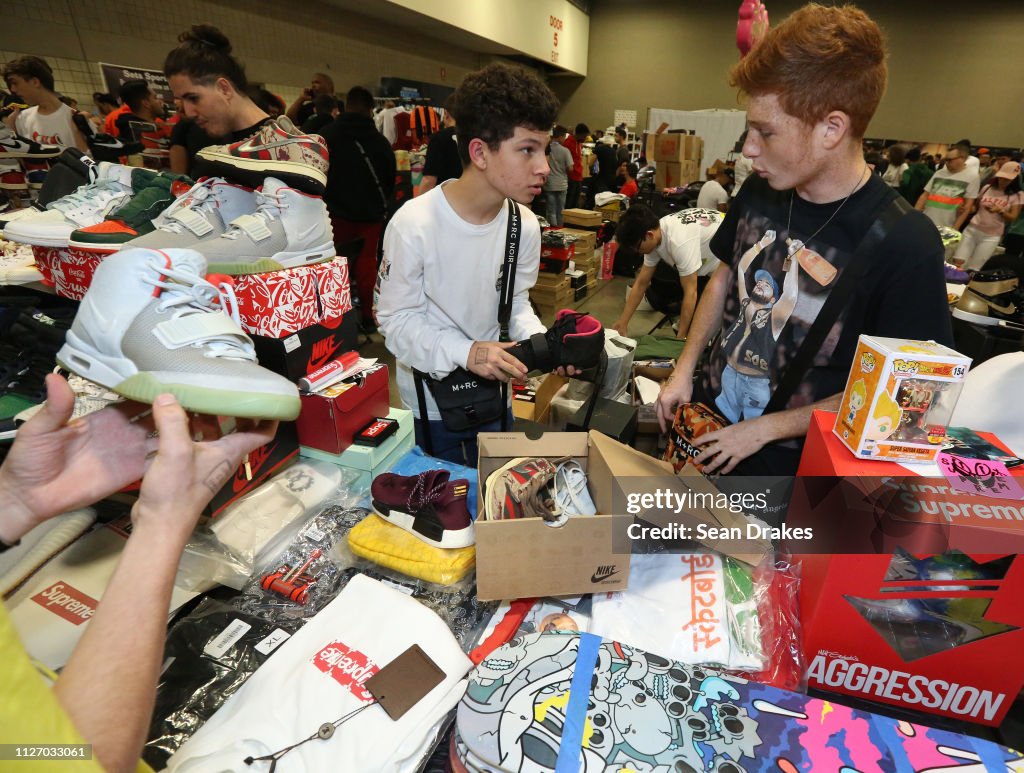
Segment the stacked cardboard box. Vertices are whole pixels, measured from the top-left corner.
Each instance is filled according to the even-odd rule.
[[[694,135],[668,132],[654,136],[654,159],[656,163],[656,187],[660,189],[684,186],[698,179],[701,160],[703,152],[703,139]]]
[[[572,304],[574,295],[570,277],[565,274],[556,274],[540,273],[536,283],[530,291],[530,298],[542,314],[548,311],[556,311]]]
[[[599,229],[603,221],[603,215],[598,211],[576,208],[563,209],[563,222],[567,225],[577,227]]]

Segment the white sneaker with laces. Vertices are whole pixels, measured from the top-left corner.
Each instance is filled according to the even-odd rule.
[[[95,181],[49,204],[45,211],[35,211],[8,222],[4,229],[4,238],[14,241],[37,246],[54,247],[67,247],[71,234],[76,230],[98,224],[111,212],[129,199],[133,191],[131,180],[131,167],[108,163],[99,162]]]
[[[226,284],[217,287],[205,279],[206,261],[194,250],[164,250],[131,249],[113,253],[100,264],[56,359],[66,369],[132,400],[150,403],[159,393],[172,392],[185,410],[215,415],[250,418],[292,420],[299,414],[300,402],[296,384],[258,365],[252,341],[240,327],[233,290]]]
[[[596,507],[588,490],[586,473],[578,462],[570,460],[558,465],[552,482],[553,496],[557,506],[566,516],[587,515],[596,515]]]
[[[336,256],[331,220],[322,198],[304,193],[269,176],[260,190],[256,191],[256,211],[231,220],[229,231],[218,237],[206,240],[195,246],[206,256],[210,272],[231,275],[261,273],[324,262]]]
[[[153,221],[157,229],[123,244],[122,249],[141,247],[159,249],[193,248],[201,241],[218,237],[228,231],[230,222],[244,215],[255,213],[257,206],[256,194],[252,190],[226,182],[221,178],[204,178],[176,199],[174,203]]]

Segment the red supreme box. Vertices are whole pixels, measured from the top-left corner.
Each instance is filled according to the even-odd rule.
[[[919,475],[896,463],[855,458],[832,432],[836,414],[814,412],[786,518],[787,527],[815,530],[813,539],[787,543],[801,566],[801,606],[809,684],[818,688],[982,724],[998,725],[1024,684],[1024,662],[1018,656],[1024,644],[1024,552],[1024,501],[963,493],[956,481]],[[981,433],[987,441],[999,443],[995,437]]]
[[[352,444],[354,435],[373,418],[387,415],[389,411],[389,380],[387,366],[380,366],[365,376],[361,383],[336,384],[319,393],[301,396],[302,405],[297,424],[300,445],[338,455]]]

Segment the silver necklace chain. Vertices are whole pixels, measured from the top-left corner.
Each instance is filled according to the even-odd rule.
[[[833,220],[862,184],[865,176],[864,172],[869,172],[869,167],[865,166],[864,171],[859,176],[857,181],[849,193],[824,223],[805,241],[789,238],[792,217],[793,201],[795,197],[795,187],[791,192],[787,224],[787,256],[783,267],[783,271],[788,271],[790,267],[792,258],[804,245],[817,237]]]

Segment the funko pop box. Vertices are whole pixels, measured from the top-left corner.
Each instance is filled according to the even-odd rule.
[[[861,335],[833,431],[857,457],[893,461],[933,461],[939,450],[971,362],[970,358],[933,341],[919,341]]]

